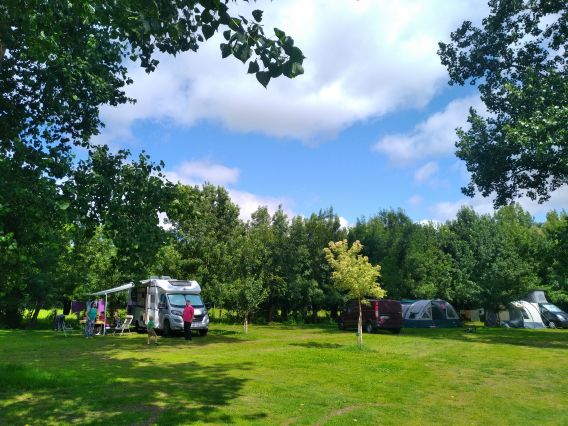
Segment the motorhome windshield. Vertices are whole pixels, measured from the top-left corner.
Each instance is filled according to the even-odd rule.
[[[185,307],[186,303],[186,300],[190,301],[192,306],[203,306],[203,302],[200,295],[190,294],[168,294],[169,303],[173,307]]]
[[[556,305],[550,304],[544,304],[541,306],[550,312],[562,312],[562,310],[558,307]]]

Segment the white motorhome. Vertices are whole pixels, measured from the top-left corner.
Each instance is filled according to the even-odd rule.
[[[188,300],[194,308],[194,317],[191,328],[198,331],[201,336],[207,335],[209,322],[209,317],[207,309],[201,298],[201,287],[196,281],[176,280],[166,276],[155,277],[135,283],[128,291],[128,311],[133,317],[133,323],[137,330],[145,330],[148,316],[153,316],[157,331],[161,330],[164,335],[168,335],[175,330],[183,330],[182,312]]]

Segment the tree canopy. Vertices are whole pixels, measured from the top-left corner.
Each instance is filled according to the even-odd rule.
[[[155,1],[137,0],[114,1],[106,0],[68,2],[60,0],[46,2],[37,0],[25,1],[7,0],[0,5],[0,139],[4,149],[14,149],[6,144],[19,140],[36,149],[47,148],[52,162],[69,149],[68,142],[87,146],[91,136],[97,134],[100,128],[99,107],[104,104],[116,105],[134,101],[126,96],[124,87],[132,82],[128,72],[126,58],[137,62],[148,72],[154,71],[158,65],[160,52],[174,55],[187,51],[197,51],[201,43],[222,31],[225,41],[220,45],[222,57],[233,56],[244,63],[249,62],[248,73],[254,73],[261,84],[266,86],[270,79],[282,75],[292,78],[302,73],[303,54],[290,37],[275,27],[273,37],[267,37],[261,24],[263,12],[256,9],[249,18],[231,13],[229,0],[159,0]]]
[[[495,195],[494,205],[501,206],[520,196],[527,196],[540,202],[548,200],[551,192],[568,183],[568,131],[566,125],[568,121],[568,11],[565,0],[490,0],[490,15],[484,19],[480,29],[467,20],[451,36],[451,43],[439,43],[439,54],[442,62],[448,69],[451,84],[470,84],[477,85],[487,113],[470,109],[468,130],[458,129],[457,156],[466,162],[467,169],[471,174],[471,182],[461,191],[472,197],[477,190],[484,196]]]

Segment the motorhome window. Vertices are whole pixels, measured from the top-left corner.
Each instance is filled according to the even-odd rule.
[[[560,313],[563,311],[558,307],[556,305],[550,304],[543,304],[542,307],[550,312],[556,313],[554,312]]]
[[[160,297],[160,304],[162,304],[166,305],[167,303],[166,295],[165,294],[161,294]]]
[[[203,302],[200,295],[190,294],[168,294],[168,298],[171,306],[174,307],[184,307],[186,303],[186,299],[190,301],[191,305],[196,306],[203,306]]]

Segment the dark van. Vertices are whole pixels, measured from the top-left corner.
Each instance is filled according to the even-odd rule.
[[[362,322],[363,330],[368,333],[378,330],[387,330],[396,334],[400,333],[403,326],[402,307],[401,302],[387,299],[381,300],[370,299],[367,305],[362,305]],[[350,301],[340,315],[338,322],[339,329],[357,329],[359,313],[357,301]]]

